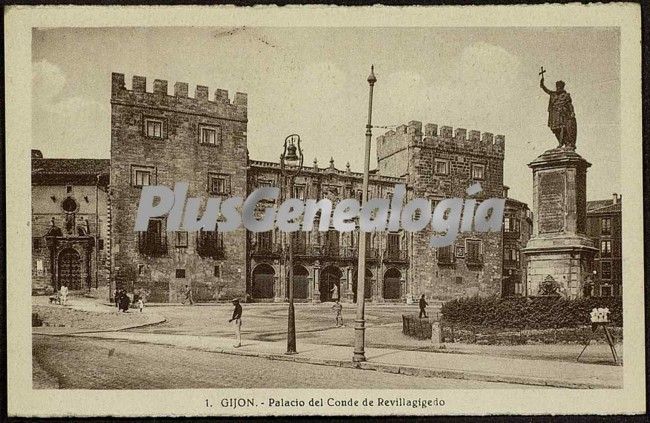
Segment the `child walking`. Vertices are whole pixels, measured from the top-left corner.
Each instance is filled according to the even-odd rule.
[[[342,313],[342,306],[339,301],[338,298],[333,305],[332,308],[335,311],[336,327],[344,326],[343,322]]]

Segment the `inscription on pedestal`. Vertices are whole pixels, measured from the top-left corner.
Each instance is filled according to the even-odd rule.
[[[554,172],[552,173],[541,173],[539,176],[538,195],[538,213],[539,233],[551,233],[562,232],[564,228],[565,206],[565,187],[564,174],[560,172]]]

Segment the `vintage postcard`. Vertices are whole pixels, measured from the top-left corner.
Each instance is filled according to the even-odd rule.
[[[591,5],[468,7],[16,7],[5,10],[7,203],[8,383],[10,416],[171,416],[335,415],[632,414],[645,412],[643,262],[640,8],[633,5]]]

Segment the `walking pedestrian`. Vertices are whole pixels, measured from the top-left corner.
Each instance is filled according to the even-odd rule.
[[[235,336],[237,343],[233,347],[237,348],[241,346],[241,324],[242,308],[240,304],[238,299],[234,299],[232,302],[234,306],[233,314],[229,322],[233,322],[234,328]]]
[[[340,303],[338,299],[337,299],[332,307],[335,313],[336,327],[343,326],[344,326],[342,316],[342,306]]]
[[[123,289],[120,296],[119,304],[119,308],[121,311],[126,312],[129,308],[130,303],[130,299],[126,292]]]
[[[120,300],[121,290],[116,288],[116,289],[114,292],[114,297],[115,305],[119,313],[119,302]]]
[[[64,284],[63,283],[60,289],[61,299],[61,305],[66,305],[68,292],[68,287]]]
[[[187,300],[191,306],[192,305],[194,304],[192,290],[188,285],[185,285],[185,299],[183,302],[184,305]]]
[[[142,312],[144,307],[144,303],[142,299],[143,298],[139,298],[137,302],[138,309]]]
[[[419,312],[419,318],[421,318],[424,316],[425,318],[429,318],[428,317],[425,310],[428,304],[426,300],[425,301],[425,296],[423,293],[419,301],[420,314]]]

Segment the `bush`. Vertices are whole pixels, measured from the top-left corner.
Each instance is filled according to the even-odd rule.
[[[501,329],[507,328],[518,329],[542,329],[578,327],[590,324],[590,313],[593,308],[607,307],[610,311],[610,320],[614,326],[622,327],[622,301],[620,297],[591,297],[572,300],[559,297],[520,297],[500,298],[496,296],[486,297],[474,297],[456,299],[445,303],[441,307],[442,320],[447,323],[453,323],[459,325],[480,326]]]

